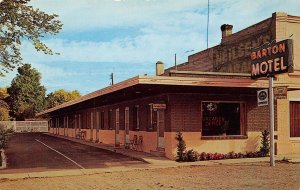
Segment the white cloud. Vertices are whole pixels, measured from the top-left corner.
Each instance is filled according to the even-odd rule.
[[[51,39],[46,41],[46,44],[56,51],[61,53],[60,54],[51,56],[40,53],[35,53],[31,44],[25,42],[23,48],[25,60],[29,62],[70,61],[77,62],[111,62],[134,63],[154,62],[161,59],[167,62],[170,61],[170,57],[176,52],[176,47],[181,47],[178,49],[184,51],[190,49],[194,49],[194,41],[201,41],[197,33],[193,33],[186,35],[184,34],[175,36],[174,34],[163,34],[163,35],[152,33],[154,34],[149,33],[131,38],[120,39],[116,39],[110,42],[73,41],[69,41],[61,39]]]
[[[53,78],[57,78],[68,75],[73,76],[79,76],[80,73],[73,72],[57,64],[49,64],[53,62],[98,62],[125,63],[129,66],[124,72],[132,73],[138,69],[137,63],[154,63],[159,60],[165,62],[167,66],[173,65],[174,59],[174,53],[178,53],[179,62],[186,61],[187,55],[182,52],[192,49],[199,51],[206,48],[206,16],[207,1],[191,0],[153,0],[149,1],[137,0],[62,0],[32,0],[31,4],[49,13],[57,13],[64,24],[63,29],[64,33],[76,35],[77,32],[82,32],[81,35],[89,35],[89,31],[99,31],[99,36],[102,29],[132,28],[137,31],[137,34],[121,37],[117,35],[113,38],[105,41],[97,40],[91,41],[76,39],[77,40],[53,38],[45,41],[54,50],[62,54],[58,56],[50,56],[35,52],[29,43],[24,41],[22,49],[25,62],[32,63],[41,71],[46,85],[55,85]],[[209,46],[218,44],[221,39],[220,26],[225,23],[234,24],[234,33],[271,16],[274,11],[284,11],[294,15],[299,15],[300,1],[296,0],[286,0],[288,1],[276,0],[271,1],[263,0],[244,1],[236,0],[210,0]],[[95,70],[94,75],[103,74]],[[46,67],[43,63],[49,63]],[[92,75],[91,72],[84,75]]]
[[[181,1],[168,0],[160,1],[154,1],[132,0],[124,1],[102,0],[63,0],[65,1],[58,0],[44,1],[32,0],[31,4],[35,7],[41,7],[41,9],[51,13],[55,13],[59,15],[64,24],[64,30],[69,31],[82,31],[94,29],[124,26],[135,26],[141,24],[145,24],[162,19],[165,20],[167,14],[167,17],[176,15],[180,16],[180,13],[185,10],[193,9],[196,7],[201,7],[206,4],[206,2],[197,0]]]
[[[155,0],[151,1],[139,0],[116,1],[112,0],[52,0],[32,0],[31,3],[34,7],[38,7],[47,12],[53,13],[57,13],[64,24],[63,30],[67,32],[88,31],[94,29],[99,29],[117,27],[126,27],[144,25],[153,26],[160,23],[169,25],[176,23],[191,23],[194,27],[205,28],[206,24],[206,15],[207,1],[191,0]],[[210,0],[211,18],[216,17],[215,22],[221,21],[245,23],[246,24],[252,21],[258,21],[268,16],[275,11],[286,11],[297,15],[300,5],[299,0],[289,0],[285,1],[279,0],[274,0],[271,2],[268,0],[254,0],[250,1],[230,0]],[[214,26],[216,23],[211,22]]]
[[[59,14],[64,24],[63,31],[69,33],[83,31],[99,30],[107,28],[122,27],[133,27],[140,32],[137,36],[122,38],[116,38],[106,42],[96,41],[84,41],[48,40],[49,46],[62,53],[56,60],[70,60],[74,61],[78,60],[93,61],[108,61],[113,62],[117,61],[126,62],[151,61],[154,59],[166,59],[176,51],[191,49],[195,49],[199,50],[205,48],[206,30],[206,16],[207,1],[191,0],[184,1],[178,0],[155,0],[151,1],[135,0],[118,1],[110,0],[66,0],[62,1],[58,0],[42,1],[32,0],[33,5],[49,12],[55,12]],[[242,1],[235,0],[229,1],[224,0],[214,1],[210,0],[211,8],[209,35],[210,45],[217,45],[220,41],[220,26],[225,23],[234,24],[234,31],[240,30],[263,19],[270,17],[271,13],[279,9],[283,9],[293,14],[297,13],[300,6],[299,2],[295,0],[286,1],[276,0],[272,1],[272,5],[268,0]]]

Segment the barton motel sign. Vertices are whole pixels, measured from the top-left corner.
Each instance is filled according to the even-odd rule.
[[[251,78],[256,79],[262,77],[269,77],[269,103],[270,125],[270,166],[275,166],[275,161],[274,154],[275,150],[274,139],[274,125],[275,121],[274,116],[274,99],[273,82],[273,78],[277,74],[289,72],[293,72],[293,42],[291,39],[287,39],[274,44],[270,43],[257,48],[252,50],[251,55]]]
[[[254,79],[262,77],[270,76],[274,76],[276,74],[289,72],[293,72],[293,51],[292,40],[290,39],[286,39],[288,40],[281,41],[274,44],[263,45],[257,49],[253,49],[251,53],[251,78]]]

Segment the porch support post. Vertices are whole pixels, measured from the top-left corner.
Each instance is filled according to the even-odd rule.
[[[273,84],[273,76],[270,76],[269,79],[269,102],[270,122],[270,166],[275,166],[274,151],[274,101]]]

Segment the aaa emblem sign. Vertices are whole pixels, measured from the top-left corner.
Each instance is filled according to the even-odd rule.
[[[264,106],[268,105],[268,89],[263,89],[265,90],[261,90],[257,91],[257,98],[258,106]]]

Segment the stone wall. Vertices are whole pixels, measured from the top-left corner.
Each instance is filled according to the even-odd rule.
[[[15,132],[48,132],[48,122],[46,121],[0,121],[0,128],[6,128],[6,129],[10,128],[14,129]]]

